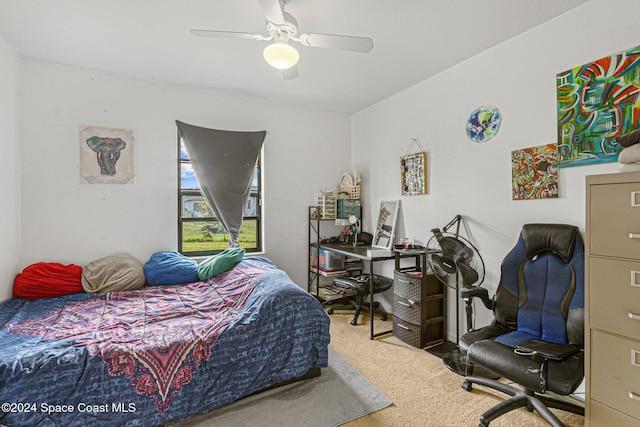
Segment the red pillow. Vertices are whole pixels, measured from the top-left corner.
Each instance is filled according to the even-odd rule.
[[[28,299],[52,298],[64,295],[73,294],[83,292],[81,283],[82,267],[71,264],[66,266],[58,263],[47,263],[41,262],[30,265],[17,275],[14,281],[13,292],[13,296]]]

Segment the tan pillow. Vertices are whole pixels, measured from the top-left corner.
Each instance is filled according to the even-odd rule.
[[[640,162],[640,144],[635,144],[631,146],[626,148],[625,148],[619,153],[618,160],[619,163],[628,164]]]
[[[87,292],[94,292],[101,293],[131,290],[142,288],[146,283],[143,267],[142,263],[130,255],[124,253],[120,253],[93,261],[83,268],[81,281],[83,289]]]

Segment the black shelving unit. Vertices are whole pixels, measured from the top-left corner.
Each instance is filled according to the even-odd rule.
[[[320,249],[323,229],[332,231],[332,236],[337,236],[342,230],[345,225],[336,225],[336,219],[332,218],[322,218],[321,211],[321,206],[308,206],[308,254],[307,258],[308,262],[308,274],[307,291],[314,294],[318,300],[324,303],[331,303],[341,298],[331,298],[333,299],[323,298],[320,294],[320,276],[329,277],[344,275],[350,275],[355,271],[362,272],[362,263],[359,262],[360,267],[355,270],[346,270],[342,273],[332,274],[324,274],[313,267],[313,261],[314,250],[319,251]],[[361,222],[361,214],[359,219]]]

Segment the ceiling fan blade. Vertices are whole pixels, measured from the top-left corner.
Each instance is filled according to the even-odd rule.
[[[284,25],[285,23],[284,15],[282,7],[280,0],[258,0],[259,3],[268,21],[274,24],[279,25]]]
[[[302,33],[299,37],[301,43],[306,46],[337,49],[364,53],[368,53],[373,47],[373,40],[367,37],[363,37],[339,35],[308,33]]]
[[[269,38],[256,33],[235,32],[229,31],[205,30],[195,29],[191,29],[190,33],[197,36],[206,37],[234,38],[249,39],[259,41],[264,40],[268,40]]]
[[[298,71],[297,66],[294,66],[290,68],[285,70],[282,70],[282,72],[284,79],[288,80],[297,78],[299,75]]]

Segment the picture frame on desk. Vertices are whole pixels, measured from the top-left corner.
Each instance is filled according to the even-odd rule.
[[[400,200],[384,200],[381,201],[377,216],[377,220],[374,231],[372,244],[370,245],[374,248],[379,248],[388,250],[392,249],[395,234],[395,230],[399,208]]]

